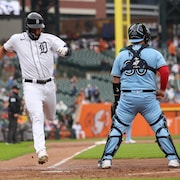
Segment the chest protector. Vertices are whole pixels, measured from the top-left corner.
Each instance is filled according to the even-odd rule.
[[[124,49],[126,49],[130,51],[133,55],[132,59],[128,60],[125,61],[126,65],[125,67],[121,69],[121,75],[124,71],[129,70],[147,70],[145,71],[149,70],[155,73],[156,75],[156,69],[148,65],[148,64],[145,60],[140,57],[140,54],[143,49],[148,47],[150,45],[146,44],[143,44],[140,49],[136,50],[132,49],[132,45],[129,46]]]

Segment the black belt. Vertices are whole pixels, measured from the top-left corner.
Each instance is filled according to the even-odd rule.
[[[41,84],[46,84],[48,82],[52,81],[52,78],[48,78],[50,79],[42,80],[36,80],[28,79],[24,79],[24,82],[34,83]]]
[[[122,92],[156,92],[156,90],[122,90]]]

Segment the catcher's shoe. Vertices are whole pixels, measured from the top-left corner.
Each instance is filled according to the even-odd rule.
[[[102,160],[99,160],[98,163],[98,168],[107,169],[111,168],[112,164],[112,160],[106,159]]]
[[[47,150],[42,150],[38,152],[38,162],[39,164],[43,164],[47,162],[48,162],[48,155],[46,151]]]
[[[171,167],[175,168],[180,167],[180,162],[176,159],[172,159],[174,160],[170,160],[168,164],[169,167]]]

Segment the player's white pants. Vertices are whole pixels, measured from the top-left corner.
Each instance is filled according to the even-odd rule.
[[[55,83],[52,81],[43,85],[39,84],[31,83],[23,83],[24,92],[24,96],[26,107],[29,113],[29,116],[31,120],[32,124],[32,128],[34,143],[34,147],[37,153],[41,150],[42,150],[46,149],[45,142],[44,124],[45,118],[48,120],[52,120],[55,118],[56,108],[56,96]]]

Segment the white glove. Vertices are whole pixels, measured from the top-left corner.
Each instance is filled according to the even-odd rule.
[[[68,47],[60,47],[60,49],[59,47],[57,51],[58,55],[63,57],[67,55],[68,51]]]

